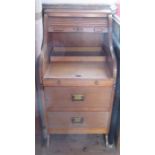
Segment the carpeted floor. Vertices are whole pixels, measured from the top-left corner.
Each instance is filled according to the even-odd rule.
[[[36,155],[120,155],[119,150],[114,147],[111,149],[109,149],[105,148],[105,143],[104,139],[102,135],[52,135],[50,138],[50,147],[48,148],[44,146],[44,148],[41,144],[40,138],[37,135],[36,140]]]

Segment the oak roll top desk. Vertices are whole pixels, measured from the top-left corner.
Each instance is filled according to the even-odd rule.
[[[40,85],[41,83],[43,93],[42,98],[45,127],[47,135],[54,134],[103,134],[108,135],[111,118],[111,116],[117,71],[115,55],[114,55],[112,43],[112,14],[109,7],[103,7],[99,9],[93,7],[83,6],[77,7],[51,6],[46,6],[44,9],[43,16],[44,38],[42,50],[40,58]]]

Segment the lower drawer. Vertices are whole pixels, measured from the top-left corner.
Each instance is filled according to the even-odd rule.
[[[47,116],[48,120],[48,128],[53,129],[58,129],[58,130],[62,129],[66,130],[73,129],[100,129],[102,128],[107,130],[109,129],[110,119],[111,115],[110,112],[48,112]]]

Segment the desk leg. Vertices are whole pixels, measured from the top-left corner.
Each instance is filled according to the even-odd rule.
[[[113,144],[109,144],[109,135],[107,133],[105,136],[105,147],[108,149],[112,149],[113,148]]]
[[[51,146],[50,145],[50,133],[49,135],[45,127],[43,130],[43,145],[47,147]]]
[[[47,138],[47,146],[49,149],[50,145],[50,135],[48,133]]]

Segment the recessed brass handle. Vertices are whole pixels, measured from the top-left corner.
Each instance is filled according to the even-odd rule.
[[[84,95],[79,94],[76,94],[72,95],[72,101],[84,101],[84,97],[85,99]]]
[[[82,124],[84,122],[84,118],[82,117],[72,117],[71,120],[73,124]]]

